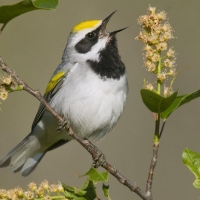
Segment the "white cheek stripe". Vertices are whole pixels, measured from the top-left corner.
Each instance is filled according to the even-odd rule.
[[[82,56],[84,59],[85,60],[90,60],[99,62],[99,55],[100,51],[104,49],[106,45],[108,38],[109,37],[105,37],[101,39],[98,39],[98,42],[92,47],[90,51],[84,54],[82,54]]]

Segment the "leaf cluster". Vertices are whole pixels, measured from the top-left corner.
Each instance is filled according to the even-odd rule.
[[[62,184],[66,198],[76,200],[90,200],[99,199],[98,195],[97,194],[96,187],[95,185],[99,182],[104,182],[108,181],[108,172],[100,172],[96,169],[94,168],[90,168],[90,169],[86,174],[81,176],[88,176],[87,180],[86,181],[80,189],[76,187],[68,186],[64,184]],[[106,186],[104,183],[102,187],[104,195],[104,196],[108,198],[108,200],[110,200],[109,193],[109,186]]]
[[[178,92],[174,92],[174,93],[167,97],[164,97],[156,93],[156,92],[145,89],[142,89],[141,92],[142,99],[147,108],[151,111],[155,113],[159,113],[162,119],[166,120],[174,111],[183,105],[199,97],[200,97],[200,90],[198,90],[192,93],[183,95],[177,96]]]
[[[5,28],[6,24],[12,20],[13,19],[25,13],[36,10],[51,10],[56,8],[59,2],[59,0],[25,0],[13,5],[9,5],[1,6],[0,9],[0,23],[3,24],[1,31]]]

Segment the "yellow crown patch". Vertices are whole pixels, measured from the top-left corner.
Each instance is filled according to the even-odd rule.
[[[88,21],[82,22],[73,27],[73,32],[75,32],[88,28],[92,28],[96,26],[100,21],[101,23],[101,20],[91,20],[93,21]]]

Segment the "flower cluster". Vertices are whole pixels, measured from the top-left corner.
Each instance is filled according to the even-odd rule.
[[[147,71],[154,73],[156,76],[156,81],[158,85],[163,85],[170,75],[172,77],[176,75],[175,52],[172,48],[168,48],[169,42],[170,39],[174,38],[172,33],[172,29],[171,25],[167,22],[163,22],[164,19],[166,21],[167,14],[163,11],[156,13],[156,8],[149,6],[147,15],[143,15],[139,17],[138,22],[141,27],[141,30],[139,34],[136,39],[141,41],[145,45],[144,50],[145,51],[144,58],[144,64]],[[154,89],[153,84],[145,82],[144,86],[146,89],[153,90],[159,93],[161,92]],[[171,87],[167,90],[165,85],[165,91],[169,92],[164,92],[164,96],[169,96],[172,92]]]
[[[11,76],[6,74],[7,75],[4,75],[0,74],[0,99],[4,101],[5,100],[7,99],[8,95],[8,93],[16,91],[20,91],[24,88],[23,87],[22,85],[18,85],[13,79]]]
[[[64,189],[61,183],[49,185],[48,181],[46,180],[44,180],[38,187],[37,184],[33,182],[32,182],[28,185],[28,189],[29,190],[25,191],[19,187],[10,190],[0,189],[0,199],[7,200],[18,200],[23,199],[23,200],[42,199],[47,200],[56,199],[55,196],[52,195],[52,193],[56,193],[59,197],[58,199],[65,200],[63,199],[67,200],[64,195]]]
[[[0,99],[5,100],[6,100],[8,96],[8,92],[6,88],[6,86],[7,86],[11,85],[12,81],[12,80],[11,76],[2,76],[0,79]]]
[[[6,91],[5,87],[1,85],[0,88],[0,99],[5,100],[7,99],[8,95],[8,91]]]

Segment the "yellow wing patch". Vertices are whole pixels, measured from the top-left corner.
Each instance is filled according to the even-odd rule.
[[[52,90],[57,84],[61,78],[65,75],[65,72],[60,72],[58,73],[54,76],[52,78],[47,85],[45,93],[46,94]]]
[[[91,20],[93,21],[88,21],[82,22],[73,27],[73,32],[75,32],[88,28],[92,28],[96,26],[100,21],[101,23],[101,20]]]

